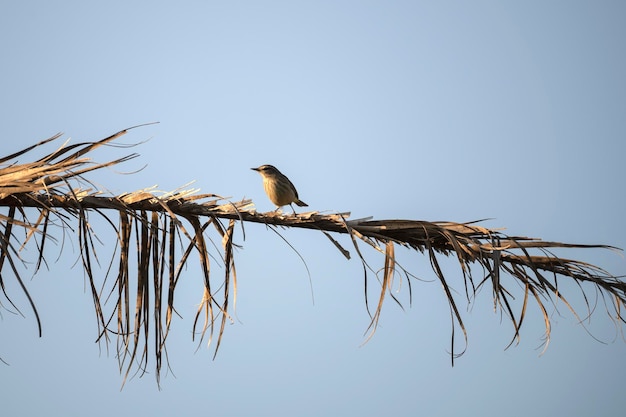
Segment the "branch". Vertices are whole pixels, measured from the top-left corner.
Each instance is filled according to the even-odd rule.
[[[285,227],[312,229],[324,233],[344,256],[350,259],[350,253],[330,233],[347,235],[363,266],[365,278],[365,300],[368,307],[368,277],[373,274],[380,282],[376,308],[371,314],[366,341],[373,335],[378,325],[387,293],[400,304],[390,291],[397,274],[403,274],[411,288],[412,274],[403,268],[396,256],[396,245],[427,255],[435,275],[440,282],[449,303],[452,325],[451,362],[465,350],[458,353],[455,344],[455,327],[460,329],[467,344],[467,332],[452,288],[440,265],[440,256],[453,257],[461,267],[467,303],[472,302],[481,288],[488,286],[492,291],[494,307],[510,318],[514,330],[511,344],[519,339],[529,300],[534,299],[542,313],[546,332],[546,347],[550,337],[550,319],[546,303],[563,303],[576,317],[580,316],[559,287],[557,277],[574,281],[585,296],[588,316],[594,311],[585,295],[592,287],[602,295],[609,317],[621,325],[626,320],[622,312],[626,304],[626,282],[597,266],[582,261],[557,257],[551,251],[556,248],[605,249],[620,251],[609,245],[585,245],[543,241],[539,239],[506,235],[499,230],[485,228],[477,223],[433,222],[417,220],[348,220],[349,213],[322,214],[316,211],[290,215],[277,212],[257,213],[251,200],[230,201],[214,194],[196,194],[197,190],[180,190],[157,194],[151,188],[109,197],[95,187],[83,188],[81,184],[93,185],[83,176],[88,172],[119,164],[137,156],[133,154],[105,163],[93,163],[86,155],[124,135],[127,129],[98,141],[62,146],[34,162],[21,164],[13,160],[58,139],[60,134],[0,160],[0,207],[7,207],[9,212],[0,215],[0,288],[13,309],[19,311],[6,287],[6,265],[29,300],[37,322],[41,326],[35,305],[16,266],[21,260],[21,250],[31,241],[37,246],[37,268],[45,262],[44,245],[50,234],[48,226],[56,221],[70,231],[77,230],[83,268],[88,276],[98,323],[98,341],[108,342],[112,336],[116,337],[120,369],[127,378],[134,368],[141,376],[148,368],[150,337],[153,345],[157,382],[163,362],[168,363],[166,343],[175,310],[175,293],[182,271],[193,253],[199,256],[204,286],[202,298],[194,323],[194,335],[202,317],[203,324],[199,327],[200,342],[207,336],[210,344],[217,326],[216,355],[236,296],[236,279],[233,249],[236,226],[249,222]],[[104,279],[93,272],[93,260],[97,260],[90,214],[96,214],[106,220],[114,232],[116,248]],[[362,242],[383,256],[383,269],[375,270],[366,262],[361,247]],[[523,301],[519,311],[514,310],[512,291],[505,285],[504,274],[522,287]],[[218,258],[211,257],[207,236],[213,228],[223,244]],[[224,276],[216,278],[211,272],[211,261],[224,265]],[[27,209],[37,211],[38,219],[32,222],[26,215]],[[13,229],[23,230],[25,238],[19,238]],[[137,251],[130,251],[134,239]],[[136,264],[136,273],[129,267]]]

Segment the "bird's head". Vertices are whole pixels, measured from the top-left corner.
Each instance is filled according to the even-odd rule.
[[[266,164],[267,165],[262,165],[256,168],[250,168],[253,170],[258,172],[263,176],[273,176],[281,173],[280,172],[279,170],[272,165]]]

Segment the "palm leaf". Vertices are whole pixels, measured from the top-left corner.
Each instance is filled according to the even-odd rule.
[[[351,254],[331,235],[347,235],[363,266],[365,302],[371,317],[366,339],[371,338],[378,326],[387,294],[400,304],[391,291],[398,274],[402,274],[408,283],[410,297],[412,274],[398,262],[395,248],[399,246],[427,255],[432,269],[448,300],[451,320],[451,362],[466,349],[456,350],[456,329],[460,329],[466,344],[468,335],[455,293],[441,265],[441,256],[453,257],[460,266],[464,284],[466,302],[472,302],[483,287],[490,287],[494,308],[509,318],[513,326],[512,343],[519,341],[529,302],[534,300],[543,316],[547,347],[551,326],[548,304],[562,303],[580,320],[580,315],[559,287],[558,279],[574,280],[584,297],[588,317],[595,311],[586,294],[593,289],[601,294],[610,318],[620,325],[626,320],[622,312],[626,302],[626,284],[622,278],[586,262],[556,256],[551,250],[558,248],[603,249],[620,250],[609,245],[585,245],[543,241],[539,239],[505,235],[502,231],[483,227],[477,222],[460,223],[411,220],[348,219],[349,213],[324,214],[313,212],[289,215],[274,212],[258,213],[250,200],[230,201],[214,194],[197,194],[197,190],[180,189],[167,193],[156,193],[151,188],[118,195],[107,195],[101,190],[80,187],[90,183],[85,176],[89,172],[120,164],[138,156],[133,154],[103,163],[94,163],[88,156],[99,147],[107,145],[127,133],[125,129],[101,140],[70,145],[66,143],[33,162],[20,163],[16,160],[61,138],[57,135],[0,159],[0,206],[8,209],[0,218],[0,288],[9,308],[21,313],[8,284],[12,276],[20,290],[25,294],[41,334],[41,321],[36,307],[18,267],[25,246],[34,244],[37,249],[36,270],[47,263],[43,252],[46,242],[53,238],[49,224],[58,224],[77,238],[82,266],[88,279],[98,325],[98,341],[107,344],[115,337],[119,365],[125,381],[134,369],[140,376],[148,369],[150,357],[154,357],[157,381],[163,364],[169,364],[166,345],[175,309],[176,288],[186,264],[198,255],[203,279],[203,292],[193,325],[193,335],[211,343],[215,336],[215,356],[236,302],[237,281],[233,248],[237,226],[248,222],[321,231],[347,259]],[[97,238],[89,218],[93,215],[103,218],[110,227],[115,249],[104,277],[98,275],[94,266],[101,263],[94,242]],[[376,271],[365,259],[363,243],[382,256],[382,268]],[[379,286],[375,310],[369,306],[370,275],[378,278]],[[221,256],[211,258],[208,241],[212,232],[221,240]],[[514,297],[510,282],[518,282],[523,296],[519,312],[514,309]],[[223,268],[223,276],[212,272],[212,262],[219,262]],[[26,215],[33,210],[36,214],[36,221]],[[24,237],[15,233],[16,229],[24,231]]]

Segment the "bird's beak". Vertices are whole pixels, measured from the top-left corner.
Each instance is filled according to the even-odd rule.
[[[258,172],[259,170],[259,168],[252,168],[250,169]]]

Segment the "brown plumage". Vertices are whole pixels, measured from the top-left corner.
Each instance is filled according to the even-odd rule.
[[[277,206],[277,210],[286,205],[290,205],[293,210],[292,202],[299,206],[303,207],[308,205],[300,200],[296,189],[292,182],[283,174],[278,169],[271,165],[262,165],[259,168],[250,168],[260,173],[263,179],[264,190],[271,201]]]

